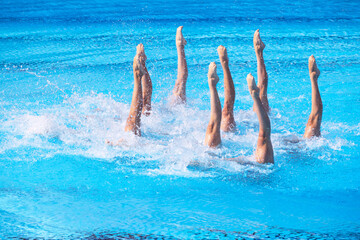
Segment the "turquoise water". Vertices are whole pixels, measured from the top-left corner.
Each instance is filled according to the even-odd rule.
[[[359,175],[360,113],[360,15],[356,1],[277,1],[264,3],[257,1],[151,1],[122,2],[32,1],[28,2],[3,0],[0,14],[0,238],[135,238],[194,239],[243,238],[358,239],[360,235]],[[244,156],[251,159],[257,139],[258,123],[247,88],[245,77],[250,71],[256,77],[256,60],[252,44],[253,33],[258,27],[266,47],[264,53],[269,79],[268,95],[271,108],[272,138],[275,157],[275,166],[249,166],[220,160],[227,157]],[[213,61],[219,64],[216,48],[221,44],[227,47],[236,91],[235,118],[238,128],[235,133],[222,133],[223,144],[220,149],[210,150],[203,145],[210,109],[207,75],[208,64]],[[143,43],[148,57],[147,66],[153,82],[153,115],[142,118],[142,138],[133,137],[123,131],[130,105],[133,85],[132,62],[138,43]],[[306,61],[311,54],[315,54],[321,73],[319,83],[324,109],[321,138],[291,143],[302,137],[310,109],[311,88]],[[183,33],[188,42],[186,53],[189,70],[187,89],[188,105],[170,108],[169,101],[177,74],[177,58],[175,44],[175,31],[179,25],[184,25]],[[128,143],[120,147],[109,147],[104,140],[114,140],[126,138]],[[223,104],[223,74],[218,64],[220,100]]]

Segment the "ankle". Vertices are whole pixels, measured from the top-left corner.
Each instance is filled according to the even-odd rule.
[[[229,69],[229,61],[227,60],[221,60],[221,65],[224,71],[230,70]]]
[[[216,85],[218,84],[213,81],[214,80],[216,79],[211,78],[211,83],[209,83],[209,88],[212,90],[217,90]]]
[[[260,52],[256,52],[257,62],[260,63],[258,62],[263,62],[264,61],[262,49]]]
[[[184,49],[185,45],[182,43],[176,43],[177,50],[180,51],[184,51]]]

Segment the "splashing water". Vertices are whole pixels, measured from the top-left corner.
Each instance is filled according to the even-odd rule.
[[[257,4],[252,1],[206,2],[175,1],[164,5],[163,1],[108,3],[98,1],[81,6],[79,2],[55,2],[26,4],[5,1],[0,20],[0,180],[0,238],[161,238],[172,239],[261,238],[359,238],[360,209],[358,205],[360,180],[358,172],[360,130],[358,93],[360,89],[359,76],[359,17],[353,2],[305,2],[284,6],[280,2]],[[218,60],[216,48],[221,44],[227,47],[236,91],[235,114],[237,129],[234,133],[222,133],[222,148],[209,149],[203,144],[210,113],[210,102],[206,75],[209,62]],[[256,61],[252,46],[252,33],[259,28],[265,45],[264,58],[269,77],[269,100],[271,108],[272,139],[275,157],[275,165],[242,164],[224,159],[240,156],[247,161],[252,161],[258,133],[258,120],[252,109],[252,100],[248,93],[245,77],[250,71],[256,77]],[[129,111],[133,85],[132,62],[136,45],[142,41],[148,58],[147,65],[153,84],[153,113],[148,117],[142,117],[142,138],[123,131]],[[319,85],[324,105],[322,137],[303,141],[302,136],[310,110],[310,84],[307,67],[307,57],[315,54],[321,73]],[[184,25],[183,33],[188,42],[186,53],[189,71],[186,106],[170,107],[169,100],[176,77],[177,56],[175,46],[175,30],[178,25]],[[218,66],[220,101],[224,102],[222,72]],[[120,146],[109,146],[106,141],[117,142],[122,139]]]

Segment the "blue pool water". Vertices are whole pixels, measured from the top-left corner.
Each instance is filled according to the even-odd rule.
[[[33,1],[2,0],[0,11],[0,238],[105,238],[109,237],[128,238],[198,239],[243,238],[360,239],[360,169],[359,165],[360,123],[360,14],[358,1],[282,1],[262,2],[250,0],[244,1],[130,1],[108,2],[99,0],[88,3],[67,0]],[[274,166],[245,166],[221,160],[227,157],[244,156],[251,159],[257,139],[258,123],[247,88],[245,77],[250,71],[256,77],[256,61],[251,38],[258,27],[266,46],[264,54],[269,78],[269,97],[275,162]],[[219,64],[216,48],[221,44],[227,47],[236,90],[235,117],[238,128],[235,133],[222,133],[223,143],[221,149],[211,150],[202,145],[210,112],[207,76],[208,65],[212,60]],[[136,138],[123,131],[132,95],[132,61],[137,43],[143,43],[148,57],[147,66],[153,82],[153,115],[142,119],[143,138]],[[324,109],[321,138],[293,143],[302,136],[310,110],[310,83],[306,61],[311,54],[315,54],[321,73],[319,83]],[[183,33],[188,42],[186,49],[189,72],[187,88],[188,104],[174,109],[169,106],[169,100],[177,73],[175,39],[176,27],[184,25]],[[114,140],[126,138],[128,143],[120,147],[109,147],[104,140]],[[223,104],[223,72],[218,66],[220,98]]]

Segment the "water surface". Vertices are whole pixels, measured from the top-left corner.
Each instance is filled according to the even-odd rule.
[[[87,3],[76,1],[2,1],[0,17],[0,238],[92,238],[96,237],[149,238],[298,238],[359,239],[360,215],[359,192],[360,94],[360,16],[357,1],[275,1],[262,3],[258,1],[124,1],[118,2],[94,1]],[[250,71],[256,77],[256,60],[252,44],[253,32],[259,28],[266,47],[264,55],[269,78],[268,96],[271,109],[272,138],[275,156],[275,166],[245,166],[218,159],[239,156],[252,157],[258,132],[258,120],[252,110],[252,100],[248,92],[245,78]],[[210,113],[210,102],[207,81],[208,64],[213,61],[219,64],[216,48],[221,44],[227,47],[236,90],[235,119],[239,129],[234,133],[222,133],[223,144],[220,149],[210,150],[202,145]],[[143,43],[148,57],[147,66],[153,82],[153,115],[142,119],[143,138],[133,137],[123,131],[130,105],[133,85],[132,62],[138,43]],[[321,73],[319,83],[324,109],[321,138],[291,143],[301,138],[310,110],[311,86],[306,62],[311,54],[315,54]],[[186,53],[189,70],[187,89],[188,105],[170,108],[169,99],[177,74],[175,38],[176,28],[181,25],[187,42]],[[126,138],[128,144],[112,148],[104,143],[107,139],[114,140]],[[223,72],[218,66],[219,79],[218,90],[223,104]]]

